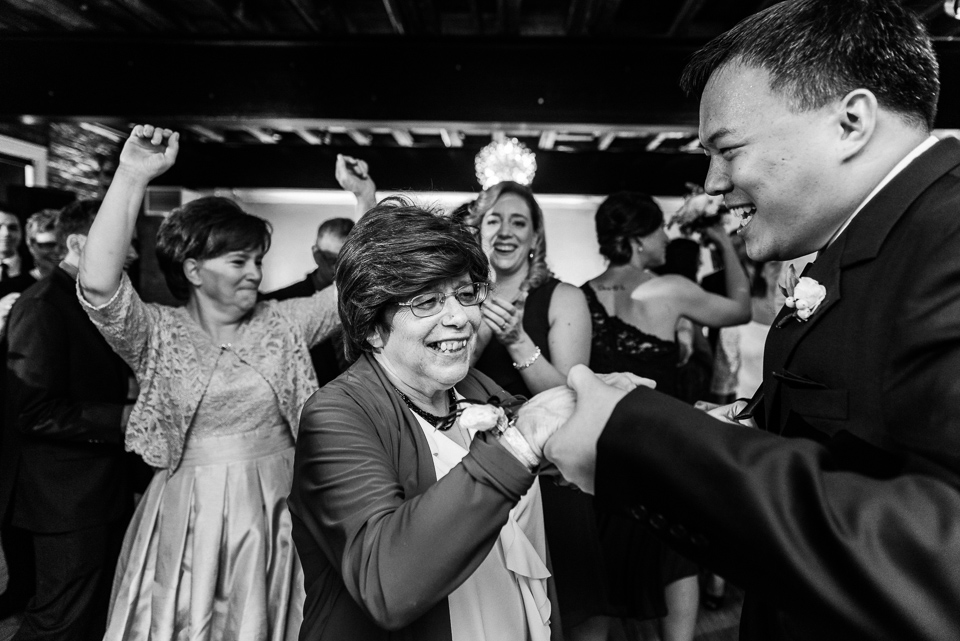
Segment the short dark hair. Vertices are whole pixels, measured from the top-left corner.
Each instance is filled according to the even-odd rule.
[[[535,235],[528,273],[524,283],[528,289],[534,289],[553,275],[546,263],[546,250],[545,229],[543,213],[530,187],[513,181],[502,181],[484,190],[469,206],[468,213],[465,219],[467,223],[479,230],[484,215],[490,210],[501,197],[507,194],[517,195],[525,201],[530,211]],[[458,215],[463,213],[458,211]]]
[[[326,220],[318,226],[317,237],[327,234],[331,234],[341,238],[346,238],[354,226],[354,221],[348,218],[339,217]]]
[[[75,234],[87,235],[102,204],[102,200],[84,199],[72,202],[61,210],[57,217],[55,230],[57,242],[60,247],[65,248],[67,239],[70,235]]]
[[[610,195],[600,205],[595,215],[595,224],[600,253],[608,259],[612,265],[622,265],[630,262],[633,252],[629,239],[647,236],[662,227],[664,219],[663,213],[658,204],[649,196],[639,192],[621,191]]]
[[[233,251],[268,250],[270,245],[272,229],[269,222],[245,212],[234,202],[226,198],[212,196],[198,199],[173,210],[160,226],[157,237],[156,254],[159,264],[171,293],[179,300],[189,299],[190,285],[183,272],[183,264],[187,259],[204,260],[217,257]]]
[[[822,107],[858,88],[868,89],[875,95],[880,106],[900,114],[908,122],[930,129],[934,124],[939,92],[938,65],[928,34],[919,18],[895,0],[793,0],[774,5],[745,19],[730,30],[710,42],[695,54],[683,72],[680,86],[689,94],[700,95],[712,74],[724,65],[737,63],[766,70],[771,76],[771,90],[789,98],[797,111],[808,111]]]
[[[28,218],[26,224],[26,235],[28,242],[39,233],[50,232],[56,233],[56,227],[59,209],[43,209],[32,214]]]
[[[423,208],[404,196],[385,199],[364,214],[348,237],[340,253],[335,278],[339,296],[338,307],[343,328],[345,352],[349,360],[354,360],[364,352],[373,350],[366,339],[373,329],[389,329],[384,325],[387,307],[420,293],[441,281],[468,274],[473,282],[488,282],[489,266],[487,259],[473,233],[467,225],[443,215],[441,211]]]

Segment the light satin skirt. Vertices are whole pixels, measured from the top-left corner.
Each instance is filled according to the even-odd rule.
[[[129,526],[116,572],[105,639],[111,641],[227,641],[294,641],[299,636],[304,598],[303,573],[291,536],[291,519],[285,502],[291,488],[294,448],[288,429],[282,425],[239,435],[210,437],[188,442],[181,466],[172,474],[164,470],[155,474]]]

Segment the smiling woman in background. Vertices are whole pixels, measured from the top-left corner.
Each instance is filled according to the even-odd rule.
[[[298,637],[304,593],[301,568],[294,549],[286,497],[290,487],[298,411],[317,385],[307,349],[338,328],[334,288],[325,289],[308,298],[256,303],[263,255],[270,246],[270,225],[224,198],[201,198],[171,212],[158,231],[157,255],[170,290],[185,306],[173,307],[143,303],[121,270],[147,183],[173,165],[178,151],[178,135],[169,130],[137,125],[122,150],[119,166],[85,244],[78,282],[82,304],[106,340],[134,371],[141,389],[127,426],[126,445],[158,470],[139,505],[127,533],[114,581],[106,640],[189,639],[239,639],[255,641],[292,641]]]
[[[488,262],[467,225],[392,197],[369,210],[355,226],[341,252],[336,276],[346,349],[357,360],[349,370],[315,394],[303,408],[290,503],[297,549],[303,562],[307,594],[301,639],[415,639],[419,641],[544,641],[550,637],[550,603],[539,486],[534,471],[540,462],[540,448],[511,427],[500,434],[467,430],[458,420],[449,426],[443,422],[460,398],[510,400],[496,383],[469,367],[482,321],[480,306],[488,291]]]

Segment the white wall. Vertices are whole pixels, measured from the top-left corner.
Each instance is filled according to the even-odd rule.
[[[264,259],[264,277],[261,290],[270,291],[300,280],[315,267],[311,251],[317,228],[324,220],[335,217],[357,218],[353,196],[343,191],[319,190],[236,190],[222,189],[213,193],[235,199],[247,212],[266,218],[274,227],[272,247]],[[603,271],[605,262],[598,250],[593,218],[603,196],[536,195],[544,213],[546,228],[549,266],[560,279],[578,286]],[[425,203],[436,204],[448,210],[475,198],[476,194],[448,192],[408,194]],[[680,207],[681,198],[656,198],[668,218]],[[381,198],[389,194],[378,192]]]

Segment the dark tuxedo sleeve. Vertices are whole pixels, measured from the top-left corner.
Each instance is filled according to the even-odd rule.
[[[896,470],[870,476],[845,467],[845,457],[830,447],[804,439],[790,439],[718,421],[654,390],[638,389],[620,401],[598,442],[596,491],[598,499],[628,509],[648,523],[683,553],[706,564],[738,584],[760,593],[789,617],[820,622],[831,638],[953,639],[960,628],[960,493],[956,476],[922,457],[903,456]]]
[[[19,429],[23,432],[43,437],[76,441],[99,441],[118,443],[122,440],[121,418],[123,405],[119,403],[74,401],[69,398],[71,368],[69,358],[69,334],[71,330],[61,311],[40,298],[19,301],[11,312],[8,334],[9,345],[8,368],[8,402],[14,404]]]

